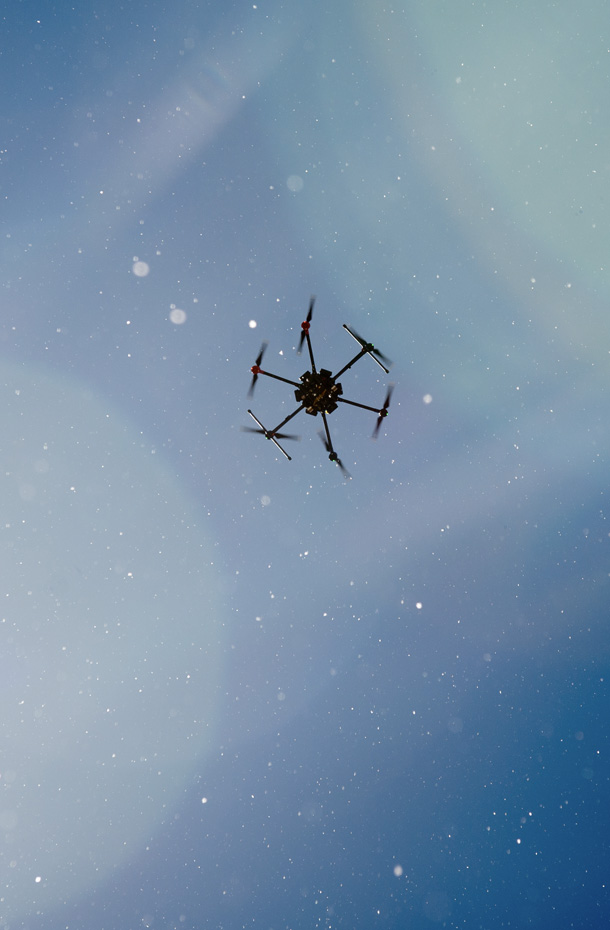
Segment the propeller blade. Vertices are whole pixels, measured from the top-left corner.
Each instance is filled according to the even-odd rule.
[[[303,344],[305,340],[306,335],[309,331],[311,321],[313,313],[314,304],[316,299],[315,295],[311,297],[306,321],[301,324],[301,330],[302,328],[299,344],[297,350],[297,354],[300,355],[302,351]]]
[[[390,384],[386,396],[383,406],[379,415],[374,429],[372,438],[376,438],[383,419],[387,417],[391,398],[394,387],[394,384]]]
[[[293,440],[297,441],[301,441],[301,436],[296,434],[290,434],[278,432],[268,434],[266,430],[262,429],[245,426],[241,426],[240,429],[243,432],[261,434],[268,438],[272,437],[276,438]]]
[[[329,460],[336,463],[340,469],[345,478],[351,479],[351,475],[338,457],[336,452],[331,448],[323,431],[317,431],[329,455]]]
[[[253,374],[252,382],[248,391],[248,397],[252,396],[258,376],[260,371],[260,367],[265,351],[268,344],[265,340],[262,345],[254,366],[252,366],[251,370]]]
[[[375,355],[390,369],[393,365],[393,361],[378,349],[374,347],[373,352],[374,356]]]

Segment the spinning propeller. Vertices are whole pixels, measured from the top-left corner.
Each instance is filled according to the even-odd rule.
[[[375,440],[376,438],[383,419],[388,415],[388,408],[389,410],[391,396],[395,385],[390,383],[385,400],[378,417],[372,436]]]
[[[332,446],[329,442],[323,431],[319,430],[318,433],[329,454],[329,460],[337,464],[345,478],[351,479],[351,475],[338,457]]]
[[[344,327],[353,338],[361,345],[363,350],[371,356],[384,370],[387,374],[392,365],[392,361],[373,345],[358,334],[354,329],[343,324]]]
[[[303,345],[307,334],[308,334],[313,313],[313,309],[316,297],[312,296],[310,300],[309,308],[306,320],[301,325],[301,333],[297,353],[299,355],[301,354]]]
[[[256,428],[245,426],[241,426],[240,429],[243,432],[255,433],[264,435],[268,439],[272,439],[276,438],[300,441],[302,436],[295,434],[291,434],[280,432],[274,432],[268,431],[263,428]]]
[[[273,442],[276,446],[289,461],[291,457],[283,448],[278,441],[277,437],[284,439],[294,439],[299,440],[301,436],[297,436],[290,434],[286,434],[278,432],[279,426],[274,430],[267,430],[263,424],[249,408],[248,413],[257,424],[258,428],[245,427],[241,427],[242,431],[261,434],[267,439]]]
[[[252,381],[248,392],[248,396],[252,396],[258,376],[261,371],[260,367],[268,342],[264,341],[255,363],[251,368],[253,375]]]

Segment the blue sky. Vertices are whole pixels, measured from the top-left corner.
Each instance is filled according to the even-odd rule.
[[[528,4],[414,3],[392,9],[378,2],[322,4],[312,0],[293,9],[280,3],[103,4],[95,9],[29,2],[15,4],[3,18],[1,171],[3,308],[0,341],[4,419],[0,918],[10,927],[346,927],[592,927],[607,922],[606,844],[608,609],[607,457],[608,369],[606,180],[608,49],[601,4],[552,3],[543,17]],[[273,427],[295,407],[291,388],[262,377],[249,399],[250,367],[266,340],[265,368],[297,381],[308,361],[295,352],[311,295],[317,295],[311,331],[317,366],[338,370],[356,353],[345,322],[394,360],[389,378],[367,357],[341,377],[345,397],[380,406],[390,380],[395,386],[389,415],[373,443],[374,414],[341,406],[329,419],[335,449],[353,477],[346,483],[316,435],[321,419],[298,415],[289,463],[268,441],[243,433],[248,407]]]

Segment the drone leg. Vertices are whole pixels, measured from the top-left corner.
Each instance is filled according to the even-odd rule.
[[[275,438],[275,437],[271,435],[267,438],[270,438],[271,440],[275,445],[283,454],[288,460],[292,460],[291,457],[280,444]]]
[[[248,413],[253,419],[257,424],[263,432],[265,435],[267,431],[264,426],[261,422],[254,414],[251,409],[248,409]]]

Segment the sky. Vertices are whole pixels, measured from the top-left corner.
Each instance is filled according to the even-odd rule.
[[[610,362],[608,248],[610,35],[602,2],[413,2],[393,7],[382,2],[144,2],[77,4],[20,0],[2,12],[0,182],[0,390],[3,397],[0,658],[0,928],[36,930],[392,928],[604,928],[608,922],[608,633],[610,526],[607,518]],[[319,441],[320,418],[301,413],[285,428],[302,439],[284,442],[291,461],[262,436],[245,433],[249,408],[271,429],[297,407],[292,386],[260,376],[250,398],[251,368],[266,341],[265,369],[296,382],[309,365],[296,351],[312,294],[311,338],[317,366],[337,373],[359,350],[343,323],[370,341],[393,362],[389,376],[367,356],[340,377],[345,397],[378,408],[394,384],[389,413],[373,442],[376,413],[342,405],[327,417],[334,447],[352,478],[346,481]]]

